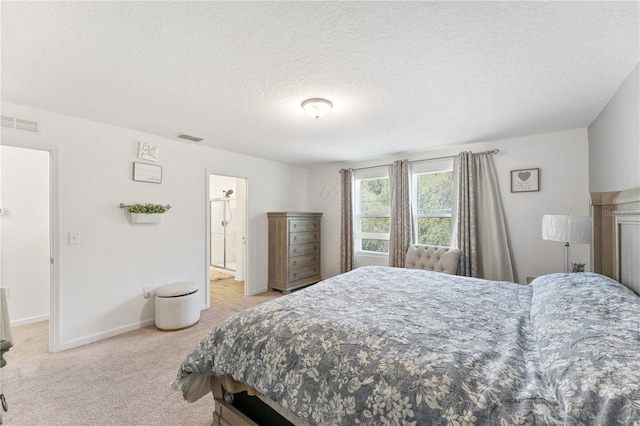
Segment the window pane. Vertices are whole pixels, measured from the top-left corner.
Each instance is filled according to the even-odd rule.
[[[450,246],[451,218],[449,217],[442,218],[432,217],[420,217],[418,220],[418,244],[425,244],[443,246]]]
[[[387,240],[363,239],[362,240],[362,251],[368,251],[384,253],[388,253],[389,247],[389,241]]]
[[[372,218],[374,217],[366,218],[362,217],[361,220],[361,233],[383,233],[388,234],[390,231],[390,220],[388,217],[378,218]]]
[[[418,216],[429,215],[451,215],[453,187],[453,171],[446,171],[448,172],[428,173],[418,175],[418,194],[417,198],[418,210]]]
[[[371,179],[361,180],[360,192],[361,212],[362,216],[373,215],[390,215],[390,197],[389,178],[379,178],[377,179]]]

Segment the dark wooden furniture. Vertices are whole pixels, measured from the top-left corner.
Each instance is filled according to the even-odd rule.
[[[293,212],[268,212],[269,230],[268,286],[269,290],[279,290],[287,294],[292,290],[321,281],[320,262],[321,234],[321,213]]]

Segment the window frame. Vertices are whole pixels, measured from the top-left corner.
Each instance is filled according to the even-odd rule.
[[[449,218],[453,221],[455,205],[455,175],[453,176],[454,180],[454,186],[452,189],[452,206],[449,214],[441,214],[419,215],[418,208],[418,182],[419,176],[425,174],[449,172],[453,173],[454,169],[454,157],[432,160],[427,160],[411,164],[410,170],[411,182],[410,191],[412,223],[412,241],[416,243],[419,241],[419,218],[425,217],[430,218]],[[452,236],[454,225],[452,222],[451,225],[449,239],[449,247],[452,243]]]
[[[379,214],[363,216],[362,212],[361,193],[361,182],[366,180],[381,179],[385,179],[390,180],[389,166],[381,166],[354,171],[355,192],[354,197],[354,250],[356,255],[387,257],[390,256],[388,252],[381,252],[365,250],[362,249],[362,240],[372,239],[390,242],[390,233],[365,233],[361,231],[362,218],[387,218],[391,221],[391,207],[388,214]]]
[[[354,252],[355,256],[374,257],[388,257],[390,253],[362,250],[362,241],[368,239],[385,241],[390,242],[390,233],[362,233],[362,218],[387,218],[391,221],[391,200],[389,200],[389,212],[385,214],[373,214],[364,216],[362,212],[361,191],[361,182],[366,180],[387,178],[391,186],[389,166],[379,166],[354,171],[354,203],[353,207],[354,225]],[[424,217],[449,218],[453,221],[455,214],[455,175],[453,176],[454,184],[452,191],[452,205],[449,214],[438,214],[418,215],[418,180],[420,175],[431,173],[454,172],[454,157],[431,160],[426,160],[410,164],[410,190],[412,225],[412,242],[418,242],[419,219]],[[449,236],[449,245],[452,245],[452,236],[455,225],[452,221]]]

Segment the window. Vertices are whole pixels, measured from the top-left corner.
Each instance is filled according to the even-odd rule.
[[[412,191],[414,222],[414,239],[416,243],[443,246],[450,246],[452,223],[452,212],[454,188],[453,183],[453,159],[437,160],[417,164],[412,167],[412,176],[413,180]]]
[[[355,196],[355,245],[356,251],[388,254],[389,248],[390,216],[390,187],[387,167],[378,168],[356,171],[355,182],[356,187]]]
[[[453,158],[420,162],[411,165],[411,194],[414,229],[413,239],[416,243],[443,246],[449,246],[452,228],[452,210],[454,193],[453,176]],[[387,254],[389,250],[391,204],[389,170],[387,166],[369,169],[357,170],[355,174],[355,210],[354,214],[355,230],[355,251],[366,255],[375,254]]]

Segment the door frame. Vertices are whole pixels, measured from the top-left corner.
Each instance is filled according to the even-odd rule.
[[[219,173],[207,168],[205,171],[205,254],[205,286],[206,308],[210,307],[211,294],[210,293],[210,274],[211,252],[211,231],[210,186],[210,175],[240,179],[245,180],[245,211],[244,218],[245,222],[244,227],[245,232],[244,239],[244,243],[242,248],[243,252],[244,287],[243,290],[245,297],[248,293],[250,276],[247,265],[250,264],[248,245],[249,241],[249,179],[245,177],[228,175]]]
[[[49,339],[49,352],[55,352],[59,351],[61,333],[59,328],[60,322],[60,311],[59,266],[60,241],[59,234],[60,227],[59,200],[59,148],[47,145],[27,142],[21,143],[14,141],[12,136],[7,133],[3,137],[2,145],[17,148],[45,151],[49,152],[49,211],[50,277]]]

